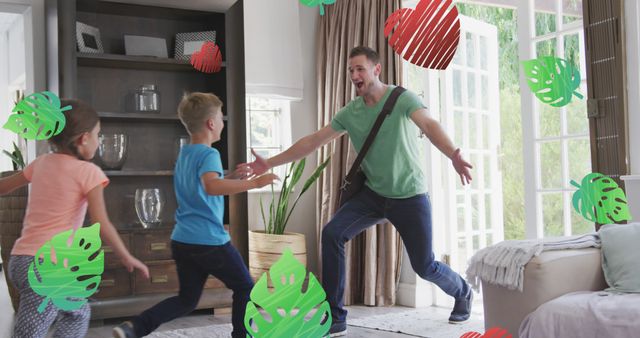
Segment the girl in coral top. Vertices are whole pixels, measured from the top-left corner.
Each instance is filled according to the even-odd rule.
[[[101,169],[90,161],[94,156],[98,146],[98,136],[100,129],[99,117],[93,108],[80,100],[62,100],[62,107],[70,105],[73,109],[65,111],[66,125],[60,134],[53,136],[49,141],[56,152],[40,156],[19,173],[0,180],[0,194],[6,194],[31,182],[31,185],[26,213],[20,238],[15,242],[9,263],[9,278],[20,293],[20,301],[13,334],[13,338],[38,338],[46,336],[51,326],[53,326],[53,337],[80,338],[86,335],[90,318],[90,308],[87,302],[78,310],[66,311],[59,308],[49,301],[42,313],[37,309],[46,299],[32,290],[28,281],[28,270],[38,250],[55,235],[64,231],[81,227],[88,207],[92,223],[100,223],[100,237],[111,247],[129,272],[138,269],[147,279],[149,275],[148,267],[129,253],[108,217],[105,206],[103,190],[109,181]],[[72,269],[78,267],[66,267]]]

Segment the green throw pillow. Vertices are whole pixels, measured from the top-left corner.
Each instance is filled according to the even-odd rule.
[[[640,223],[632,223],[630,224],[611,224],[602,226],[599,231],[602,247],[602,262],[605,279],[611,291],[615,291],[635,293],[640,293],[640,249],[637,248],[640,243]]]

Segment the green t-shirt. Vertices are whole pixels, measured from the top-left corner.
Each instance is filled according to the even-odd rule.
[[[420,165],[419,135],[420,131],[414,122],[410,119],[410,115],[418,109],[425,108],[420,98],[410,91],[405,91],[398,99],[391,114],[386,118],[362,163],[362,168],[367,178],[366,185],[381,196],[392,198],[407,198],[427,192],[425,178]],[[359,97],[350,102],[337,113],[331,122],[332,129],[336,131],[347,131],[355,149],[359,152],[383,106],[395,86],[390,85],[381,100],[375,106],[370,107],[365,104],[363,98]]]

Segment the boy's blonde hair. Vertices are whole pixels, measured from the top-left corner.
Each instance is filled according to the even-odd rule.
[[[178,114],[182,123],[190,134],[197,133],[203,129],[205,121],[214,116],[214,114],[222,108],[223,104],[219,97],[211,93],[193,92],[184,95],[178,107]]]

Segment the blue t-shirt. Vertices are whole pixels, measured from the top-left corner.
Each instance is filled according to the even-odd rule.
[[[171,238],[176,241],[189,244],[210,245],[224,245],[230,240],[230,236],[223,226],[224,204],[224,197],[220,195],[213,196],[207,194],[201,181],[202,175],[208,172],[217,172],[222,179],[223,170],[219,152],[215,149],[202,144],[186,145],[181,148],[175,168],[174,185],[178,206],[175,217],[176,223]]]

